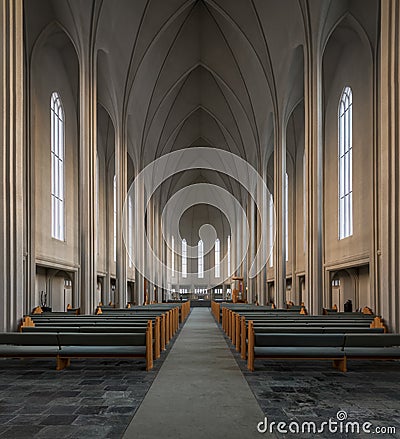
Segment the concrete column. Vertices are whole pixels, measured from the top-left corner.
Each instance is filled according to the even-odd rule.
[[[123,226],[128,224],[127,221],[124,221],[123,210],[127,194],[127,147],[126,136],[123,135],[123,130],[117,128],[115,131],[115,167],[117,186],[117,232],[116,255],[116,283],[115,300],[120,308],[124,308],[126,306],[127,298],[127,252],[123,236]],[[126,230],[124,235],[127,236]]]
[[[274,163],[274,202],[276,215],[275,228],[276,237],[274,249],[274,269],[276,306],[280,308],[284,307],[286,291],[286,262],[285,239],[285,184],[286,162],[286,137],[280,125],[280,121],[276,123],[275,136]]]
[[[240,222],[241,230],[239,230],[239,252],[238,252],[240,260],[244,259],[243,260],[240,267],[239,276],[243,276],[243,294],[246,295],[247,281],[247,275],[248,269],[246,253],[250,251],[250,238],[247,233],[250,233],[248,223],[247,224],[248,213],[247,213],[245,218],[243,216]],[[246,208],[246,213],[248,210],[248,202]]]
[[[297,256],[296,247],[297,238],[296,229],[297,214],[296,191],[296,186],[295,182],[297,181],[296,170],[296,162],[294,162],[292,172],[289,176],[289,186],[288,190],[289,196],[288,204],[289,210],[289,247],[290,251],[289,256],[292,278],[291,295],[297,305],[298,297],[298,284],[296,274],[296,260]]]
[[[306,229],[306,292],[305,305],[310,313],[317,314],[322,312],[323,282],[322,272],[323,268],[322,261],[322,223],[323,168],[322,163],[322,129],[323,125],[322,114],[322,77],[321,73],[322,65],[321,58],[318,51],[318,45],[314,44],[312,50],[310,41],[314,38],[308,34],[308,44],[305,49],[304,55],[305,77],[304,89],[305,103],[305,148],[306,170],[306,216],[307,220]],[[311,19],[307,15],[306,20]]]
[[[0,283],[2,298],[2,305],[0,309],[0,331],[14,331],[26,308],[24,294],[24,266],[26,262],[23,251],[24,226],[23,222],[24,214],[23,181],[24,177],[23,158],[23,128],[24,116],[23,99],[23,4],[22,0],[1,0],[0,12],[1,18],[0,24],[2,36],[0,58],[2,80],[0,90],[2,121],[0,128],[1,143],[0,148]]]
[[[154,252],[154,229],[155,225],[154,220],[154,201],[152,198],[148,206],[147,215],[147,234],[148,246],[149,246],[148,250],[152,249]],[[154,300],[154,285],[152,281],[154,280],[154,268],[152,258],[151,251],[147,251],[146,257],[147,263],[147,269],[149,274],[148,291],[149,299],[149,303]],[[146,236],[144,239],[146,240]]]
[[[248,217],[250,229],[250,235],[249,250],[247,260],[247,273],[246,271],[247,279],[247,285],[248,289],[247,294],[247,299],[248,303],[254,303],[256,292],[256,278],[249,278],[249,272],[252,265],[255,261],[256,248],[257,244],[256,239],[257,234],[256,225],[256,214],[255,203],[252,197],[250,195],[248,198]]]
[[[241,267],[242,266],[241,261],[242,248],[243,230],[242,222],[240,218],[237,218],[236,225],[234,232],[234,237],[232,241],[233,244],[234,262],[236,268],[232,276],[243,276],[243,271]]]
[[[380,122],[381,127],[380,140],[381,148],[380,173],[381,177],[380,186],[381,203],[380,208],[380,250],[378,250],[379,259],[380,291],[377,312],[382,314],[392,331],[398,332],[400,328],[400,224],[400,183],[399,179],[400,171],[400,87],[399,83],[400,59],[400,0],[386,0],[381,2],[381,88],[380,92],[381,100],[380,105],[381,109]]]
[[[108,304],[111,300],[115,300],[111,296],[111,266],[114,262],[113,257],[114,252],[112,240],[113,234],[113,186],[113,179],[110,180],[110,175],[114,175],[115,171],[114,164],[106,164],[105,179],[105,226],[106,234],[105,232],[106,240],[105,248],[106,268],[106,274],[104,287],[104,291],[102,297],[104,304]],[[112,171],[110,168],[112,165]]]
[[[80,235],[81,239],[80,246],[80,308],[85,313],[93,313],[96,305],[95,299],[97,284],[97,250],[96,185],[96,174],[97,170],[96,161],[97,135],[97,107],[96,60],[92,51],[88,49],[88,53],[83,52],[80,62],[80,112],[79,173],[80,177],[79,188],[80,216]]]
[[[134,242],[135,256],[138,266],[143,266],[145,258],[144,245],[144,229],[145,231],[144,222],[144,186],[135,185],[134,204],[134,216],[135,220],[134,235],[135,239]],[[137,301],[137,305],[142,305],[144,301],[144,280],[143,273],[141,273],[135,268],[135,300]]]
[[[258,299],[260,305],[266,305],[267,287],[267,274],[268,264],[267,260],[268,252],[267,231],[268,205],[267,192],[267,188],[265,184],[262,188],[258,196],[259,198],[258,204],[262,212],[263,223],[260,223],[258,229],[258,239],[261,240],[263,234],[264,238],[263,243],[261,250],[261,259],[262,269],[258,277]],[[266,182],[266,172],[264,169],[262,170],[264,182]]]
[[[160,260],[165,263],[166,259],[163,253],[163,245],[161,233],[161,222],[160,205],[158,200],[156,207],[156,236],[157,254]],[[158,285],[157,288],[157,296],[158,304],[162,302],[163,278],[163,271],[156,273],[156,277]]]

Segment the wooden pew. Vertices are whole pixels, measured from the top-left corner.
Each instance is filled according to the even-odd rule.
[[[248,369],[254,372],[254,361],[258,358],[272,360],[272,359],[285,360],[329,360],[333,362],[333,366],[341,371],[346,371],[346,358],[343,349],[345,336],[342,334],[309,334],[305,333],[287,334],[255,334],[252,320],[248,326]]]
[[[344,346],[344,353],[347,360],[400,360],[400,334],[391,334],[383,333],[381,334],[373,334],[369,335],[361,334],[346,334]]]
[[[152,324],[149,320],[146,333],[117,333],[113,334],[91,333],[84,334],[72,333],[58,333],[60,347],[60,351],[57,357],[57,370],[61,370],[69,366],[71,359],[76,358],[145,358],[147,371],[153,368],[153,345]]]
[[[152,324],[150,320],[145,333],[117,333],[113,334],[93,333],[82,334],[78,333],[23,333],[19,332],[9,333],[0,333],[0,357],[5,358],[56,358],[56,370],[62,370],[70,364],[71,358],[127,358],[142,357],[146,359],[146,370],[150,370],[153,366],[153,345]]]
[[[149,321],[153,322],[154,326],[153,330],[154,338],[154,358],[159,359],[161,350],[165,350],[166,345],[165,334],[165,320],[163,315],[155,317],[151,320],[144,317],[139,320],[128,320],[117,318],[108,319],[104,318],[87,319],[82,316],[76,319],[60,319],[58,318],[42,320],[45,318],[37,319],[35,324],[35,319],[29,318],[28,321],[29,325],[20,327],[20,331],[25,332],[85,332],[104,333],[104,334],[117,332],[121,333],[126,332],[145,332]]]
[[[233,331],[228,326],[228,334],[236,348],[236,350],[241,352],[241,358],[246,359],[247,343],[247,327],[246,318],[252,319],[255,330],[262,327],[264,332],[280,332],[287,333],[297,331],[297,332],[318,333],[331,333],[362,332],[367,333],[382,332],[383,328],[377,325],[376,328],[371,325],[371,317],[359,319],[331,319],[330,316],[313,316],[279,317],[272,317],[250,313],[244,315],[236,314],[234,319],[231,318],[231,324],[236,325]]]

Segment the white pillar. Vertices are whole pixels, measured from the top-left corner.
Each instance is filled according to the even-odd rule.
[[[400,89],[398,73],[400,69],[400,0],[383,0],[381,4],[381,86],[381,114],[380,122],[381,128],[380,139],[381,149],[380,194],[381,198],[380,213],[380,240],[379,261],[380,288],[377,312],[382,314],[392,331],[399,332],[400,328],[400,281],[399,277],[400,257],[400,184],[399,180],[400,170]]]
[[[117,213],[116,217],[117,225],[116,262],[116,285],[115,300],[120,308],[124,308],[126,306],[127,298],[127,253],[123,237],[123,226],[124,224],[123,209],[127,194],[127,144],[122,129],[115,129],[115,167],[117,186]]]
[[[263,222],[260,223],[258,227],[258,242],[262,242],[261,253],[261,257],[260,261],[262,265],[262,268],[258,277],[258,283],[257,287],[258,291],[258,299],[260,305],[266,305],[267,285],[267,277],[268,261],[267,263],[268,251],[267,232],[268,204],[269,200],[267,198],[266,176],[266,172],[263,168],[262,172],[263,176],[264,184],[258,193],[258,205],[261,211],[262,216],[261,218]]]
[[[286,138],[285,134],[282,130],[281,121],[277,121],[275,129],[274,167],[274,202],[276,215],[275,228],[276,237],[274,249],[274,267],[275,289],[276,307],[283,308],[285,303],[286,287],[286,262],[285,239],[285,197],[286,199],[285,186],[286,158]]]
[[[143,233],[145,229],[144,224],[144,187],[141,185],[135,185],[134,204],[134,216],[135,220],[134,235],[135,236],[134,245],[135,259],[139,267],[144,265],[145,256],[144,243],[145,238]],[[137,301],[137,305],[142,305],[144,301],[144,280],[143,273],[140,273],[136,268],[135,273],[135,300]]]
[[[313,314],[318,314],[322,312],[323,281],[322,249],[322,206],[323,184],[322,147],[322,86],[321,71],[322,65],[317,44],[313,44],[313,51],[309,42],[304,52],[305,60],[305,81],[304,85],[305,107],[305,146],[306,168],[306,216],[307,220],[306,229],[306,293],[305,304],[309,312]],[[312,40],[314,36],[308,34],[308,41]]]
[[[255,201],[252,197],[249,196],[249,207],[250,233],[250,249],[248,261],[247,272],[249,272],[253,264],[255,264],[255,273],[257,269],[256,253],[258,241],[257,238],[257,211]],[[254,303],[256,299],[257,293],[257,276],[252,278],[248,278],[248,298],[247,296],[248,303]]]
[[[79,190],[80,212],[80,235],[81,239],[80,246],[80,307],[84,313],[93,313],[96,305],[95,300],[97,284],[97,249],[96,180],[97,117],[96,68],[96,62],[93,51],[89,49],[82,54],[80,62],[80,125],[79,162],[80,185]]]
[[[26,261],[23,254],[24,219],[23,185],[24,174],[23,161],[23,124],[24,120],[23,103],[23,6],[22,0],[2,0],[0,8],[0,25],[2,36],[0,58],[2,81],[0,90],[2,121],[0,128],[0,134],[2,141],[0,147],[0,283],[2,298],[2,304],[0,308],[0,331],[15,331],[25,309],[24,288],[24,265]]]

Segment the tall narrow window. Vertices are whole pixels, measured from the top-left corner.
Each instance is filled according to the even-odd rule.
[[[59,240],[64,241],[65,237],[65,229],[64,218],[65,214],[64,203],[64,114],[61,100],[57,92],[53,92],[51,98],[51,201],[52,223],[52,237]]]
[[[306,181],[306,159],[305,152],[304,150],[303,157],[303,229],[304,253],[306,253],[307,241],[306,229],[307,219],[307,202]]]
[[[133,204],[132,195],[129,195],[128,198],[128,240],[129,264],[129,268],[132,268],[133,250]]]
[[[116,175],[114,175],[113,182],[113,240],[114,258],[114,262],[116,262],[117,244],[117,186]]]
[[[274,233],[274,209],[273,196],[268,190],[268,196],[267,194],[268,200],[268,249],[269,263],[269,267],[273,267],[273,255]]]
[[[289,184],[288,175],[286,171],[285,176],[285,249],[286,261],[290,260],[289,259],[289,232],[288,234],[289,228],[289,208],[288,210],[289,202],[289,197],[288,199],[289,191]]]
[[[227,241],[227,277],[231,276],[231,238],[232,237],[228,236]]]
[[[215,242],[215,277],[218,278],[220,277],[220,240],[217,238]]]
[[[198,243],[198,278],[204,278],[204,249],[203,242],[201,239]]]
[[[340,100],[338,112],[338,138],[339,182],[338,186],[339,198],[339,239],[343,239],[352,235],[353,231],[352,196],[352,92],[350,87],[345,87]]]
[[[182,276],[183,278],[187,278],[187,243],[186,239],[183,239],[182,242]]]
[[[172,277],[176,276],[175,275],[175,247],[174,236],[172,236],[171,239],[171,265]]]
[[[95,178],[96,186],[96,212],[97,234],[97,253],[99,256],[100,252],[100,187],[99,189],[100,183],[99,185],[100,174],[99,157],[97,153],[96,154],[96,180]]]

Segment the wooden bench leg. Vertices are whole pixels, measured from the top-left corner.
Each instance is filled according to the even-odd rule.
[[[336,370],[337,369],[342,372],[347,372],[347,358],[345,357],[341,360],[333,360],[333,366]]]
[[[70,366],[70,359],[68,358],[62,358],[58,356],[57,355],[56,362],[56,370],[59,371],[64,369]]]
[[[340,361],[338,367],[339,370],[344,373],[347,372],[347,358],[345,357],[344,356],[343,360]]]

